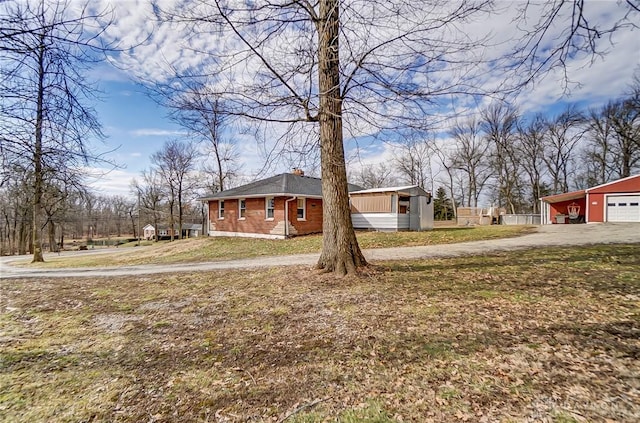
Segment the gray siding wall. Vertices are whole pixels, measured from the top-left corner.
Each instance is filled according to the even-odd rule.
[[[351,215],[353,225],[355,229],[362,229],[388,231],[404,230],[409,228],[409,214],[385,213],[356,213]]]

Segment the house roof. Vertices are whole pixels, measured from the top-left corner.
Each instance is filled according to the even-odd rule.
[[[586,190],[575,191],[542,197],[541,200],[550,203],[555,203],[583,198],[586,196]]]
[[[634,187],[634,191],[638,187],[640,187],[640,174],[638,175],[634,175],[613,181],[606,183],[593,187],[586,189],[586,192],[589,192],[602,189],[603,188],[618,184],[623,184],[628,183]]]
[[[187,223],[183,223],[182,228],[183,230],[187,229],[192,230],[202,230],[202,224]],[[170,225],[166,224],[159,224],[158,227],[160,229],[168,229]],[[143,227],[143,229],[145,229],[150,228],[155,230],[155,228],[152,224],[148,224]],[[177,230],[180,224],[176,223],[175,222],[174,227]]]
[[[297,196],[322,198],[322,184],[321,179],[307,176],[302,176],[289,173],[284,173],[278,175],[214,194],[200,199],[204,201],[208,200],[275,196]],[[348,184],[349,192],[361,189],[358,185]]]
[[[621,185],[621,187],[626,187],[631,189],[623,189],[622,192],[631,191],[637,191],[640,187],[640,174],[627,177],[609,182],[586,189],[542,197],[541,200],[550,203],[555,203],[565,201],[573,200],[586,197],[587,193],[591,193],[595,191],[600,191],[607,192],[607,190],[602,189],[617,185]]]
[[[386,193],[390,192],[395,193],[409,195],[418,195],[429,196],[430,194],[423,189],[417,185],[408,185],[410,186],[387,187],[381,188],[363,189],[365,190],[352,191],[351,194],[358,194],[381,193]]]

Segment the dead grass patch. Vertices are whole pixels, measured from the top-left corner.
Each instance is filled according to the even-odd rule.
[[[27,259],[17,265],[48,268],[73,267],[98,267],[199,262],[204,262],[270,256],[288,255],[310,253],[319,253],[322,243],[321,235],[311,235],[282,240],[255,239],[226,237],[204,238],[194,238],[131,248],[124,248],[117,251],[97,255],[49,256],[46,263],[31,264]],[[525,226],[482,226],[473,227],[437,228],[431,231],[419,232],[361,232],[357,234],[362,249],[443,244],[520,236],[535,231],[535,227]]]
[[[1,280],[2,306],[0,322],[0,420],[15,422],[110,421],[344,422],[573,421],[639,421],[640,410],[640,245],[608,246],[533,250],[487,256],[386,263],[368,270],[359,277],[339,279],[301,267],[134,278]]]

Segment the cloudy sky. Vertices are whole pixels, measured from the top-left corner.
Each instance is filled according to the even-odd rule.
[[[229,38],[220,38],[204,30],[194,35],[193,26],[156,22],[158,7],[169,11],[177,1],[165,0],[155,2],[155,8],[146,0],[104,0],[96,3],[113,7],[115,22],[109,29],[109,37],[120,44],[134,47],[112,59],[115,66],[104,63],[95,69],[91,77],[97,81],[104,101],[95,105],[107,136],[101,148],[120,168],[113,170],[104,169],[103,176],[92,185],[105,193],[128,194],[131,180],[150,165],[149,156],[161,148],[164,141],[185,136],[184,130],[167,118],[167,111],[150,98],[146,85],[167,81],[167,69],[171,67],[183,70],[203,69],[209,59],[198,51],[224,51],[235,42]],[[598,48],[606,54],[594,57],[577,54],[568,58],[566,70],[572,81],[567,87],[561,70],[549,72],[520,94],[515,101],[522,113],[555,113],[567,103],[574,102],[583,107],[596,107],[622,94],[627,88],[640,64],[639,30],[629,26],[598,39]],[[467,39],[491,38],[469,53],[490,64],[490,58],[499,57],[513,48],[511,41],[518,38],[518,25],[514,24],[520,2],[497,1],[494,14],[480,13],[455,27]],[[388,160],[390,153],[388,144],[362,137],[356,141],[346,140],[348,155],[357,157],[354,166]],[[606,28],[620,19],[626,9],[616,0],[587,1],[589,21]],[[243,140],[238,145],[244,173],[248,178],[263,166],[257,142],[247,135],[233,134]],[[353,37],[363,45],[351,48],[366,48],[366,43],[376,37],[392,37],[394,29],[385,28],[389,33],[364,34],[367,29],[354,23],[354,35],[361,31],[362,37]],[[260,65],[245,60],[240,73],[237,68],[231,73],[239,80],[255,78],[254,68],[258,69]],[[487,86],[494,86],[500,82],[501,74],[487,65],[480,79]],[[543,47],[548,48],[566,27],[567,20],[560,20],[551,29]],[[535,22],[540,16],[534,16],[540,9],[531,9],[527,22]],[[442,109],[431,111],[434,115],[452,112]],[[366,13],[366,2],[360,2],[360,13]],[[364,134],[371,129],[358,128]],[[409,2],[415,7],[423,2]],[[470,107],[461,102],[459,108]],[[277,45],[272,47],[275,51],[281,48]],[[282,167],[273,171],[287,171]]]

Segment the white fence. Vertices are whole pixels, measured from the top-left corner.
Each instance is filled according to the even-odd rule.
[[[500,216],[500,223],[506,225],[541,225],[541,218],[540,214],[505,214]]]

